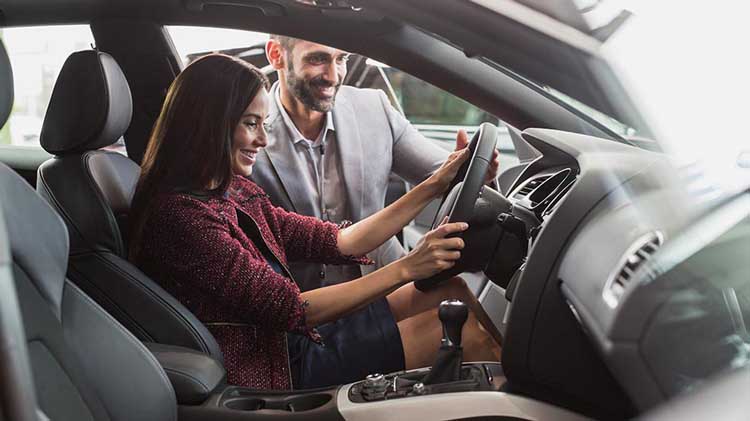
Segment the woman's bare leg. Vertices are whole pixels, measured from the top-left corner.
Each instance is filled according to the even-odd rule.
[[[437,317],[437,309],[432,309],[402,320],[398,325],[404,351],[405,369],[411,369],[429,366],[434,363],[442,335],[442,326]],[[464,361],[500,361],[500,346],[480,326],[474,315],[470,313],[462,332],[462,344]]]
[[[502,345],[502,336],[475,296],[469,289],[464,280],[459,277],[454,277],[428,291],[424,292],[420,291],[411,283],[401,287],[386,297],[393,315],[397,322],[438,307],[441,301],[448,299],[458,299],[464,302],[479,321],[481,325],[499,345]]]

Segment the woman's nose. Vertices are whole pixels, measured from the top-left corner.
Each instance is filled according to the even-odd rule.
[[[267,134],[265,126],[261,126],[258,136],[256,136],[254,143],[255,143],[260,147],[265,147],[267,144]]]

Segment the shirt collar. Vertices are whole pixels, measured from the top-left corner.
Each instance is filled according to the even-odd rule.
[[[336,131],[333,123],[332,112],[330,111],[326,113],[326,118],[325,125],[318,137],[318,139],[306,139],[298,129],[285,109],[280,98],[280,88],[276,88],[275,101],[285,125],[295,144],[304,141],[309,142],[316,145],[325,140],[328,131]]]

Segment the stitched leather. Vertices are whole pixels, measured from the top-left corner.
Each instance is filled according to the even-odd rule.
[[[164,369],[173,385],[179,404],[199,404],[205,401],[216,388],[223,384],[226,378],[226,373],[221,363],[206,355],[187,348],[153,343],[143,344],[151,351]]]

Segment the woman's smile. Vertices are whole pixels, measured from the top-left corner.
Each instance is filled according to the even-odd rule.
[[[252,165],[255,163],[256,157],[258,150],[242,149],[241,148],[240,153],[247,165]]]

